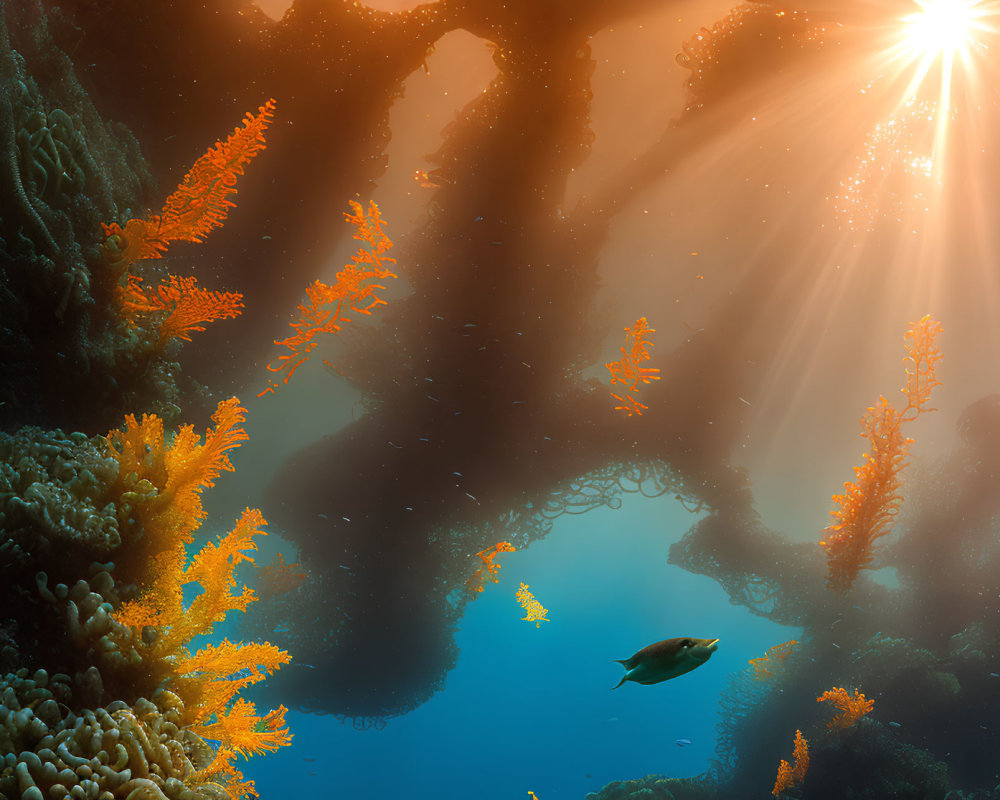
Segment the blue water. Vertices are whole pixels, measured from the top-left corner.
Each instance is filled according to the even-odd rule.
[[[578,800],[609,782],[652,774],[685,777],[704,772],[713,753],[719,696],[730,673],[746,668],[748,660],[799,634],[730,604],[719,584],[666,563],[668,549],[696,519],[671,498],[627,497],[621,510],[604,509],[558,519],[550,535],[525,550],[501,555],[500,583],[491,585],[467,608],[457,639],[461,654],[442,691],[410,714],[389,721],[384,729],[360,731],[333,718],[290,712],[286,718],[295,737],[292,746],[246,763],[245,774],[256,781],[261,797],[279,798],[289,793],[315,792],[321,797],[475,798],[479,800],[513,800],[534,791],[541,800]],[[720,647],[707,664],[682,677],[652,687],[629,683],[612,692],[624,669],[615,663],[654,641],[679,636],[721,638]],[[524,615],[514,596],[522,580],[550,614],[540,628],[519,618]]]

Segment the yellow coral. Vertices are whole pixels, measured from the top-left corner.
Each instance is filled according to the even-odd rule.
[[[522,617],[521,620],[532,621],[536,622],[536,627],[540,627],[542,621],[549,621],[546,615],[549,612],[538,602],[530,591],[528,586],[522,582],[519,589],[516,594],[518,601],[526,612],[526,616]]]

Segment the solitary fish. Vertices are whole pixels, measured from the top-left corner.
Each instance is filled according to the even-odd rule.
[[[613,689],[617,688],[627,681],[632,681],[646,685],[658,683],[684,674],[700,666],[707,661],[718,646],[719,639],[674,638],[652,644],[644,648],[626,660],[617,660],[625,667],[626,672],[619,683]]]

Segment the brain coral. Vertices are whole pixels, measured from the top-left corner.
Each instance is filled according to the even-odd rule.
[[[215,754],[203,740],[178,725],[184,706],[177,696],[163,690],[155,694],[152,702],[141,697],[131,706],[119,700],[93,710],[70,711],[64,703],[72,697],[70,676],[38,670],[30,677],[27,668],[0,678],[0,751],[6,754],[0,762],[0,795],[31,800],[69,796],[89,800],[110,800],[114,797],[153,800],[219,800],[230,797],[223,787],[213,782],[190,786],[191,777],[210,763]]]

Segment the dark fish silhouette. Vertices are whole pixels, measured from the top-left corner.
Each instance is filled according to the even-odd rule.
[[[627,681],[632,681],[646,685],[658,683],[684,674],[704,664],[718,647],[719,639],[674,638],[652,644],[635,653],[631,658],[617,661],[625,667],[626,672],[619,683],[613,689],[617,688]]]

